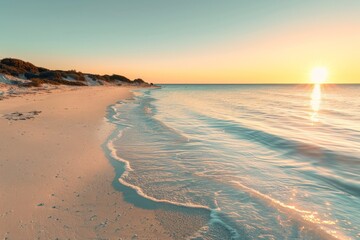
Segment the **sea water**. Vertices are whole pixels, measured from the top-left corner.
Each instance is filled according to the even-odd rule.
[[[140,196],[158,202],[193,208],[204,208],[209,210],[210,218],[207,224],[190,238],[197,239],[350,239],[360,238],[360,86],[354,85],[168,85],[162,85],[161,89],[148,89],[136,90],[134,98],[112,105],[110,120],[117,125],[117,133],[107,144],[117,159],[124,162],[126,169],[119,180],[123,184],[135,189]]]

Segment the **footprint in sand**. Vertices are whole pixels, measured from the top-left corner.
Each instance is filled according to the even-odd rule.
[[[5,119],[14,121],[23,120],[33,119],[35,116],[40,114],[42,112],[40,111],[31,111],[29,112],[15,112],[7,114],[4,114],[3,116]]]

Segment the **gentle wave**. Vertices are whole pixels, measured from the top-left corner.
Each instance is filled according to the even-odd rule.
[[[257,190],[248,187],[237,181],[231,181],[238,186],[243,190],[248,192],[253,195],[257,198],[267,202],[273,205],[281,211],[285,211],[294,219],[306,225],[310,230],[314,231],[314,234],[320,237],[328,239],[352,239],[342,235],[339,235],[326,227],[329,225],[333,225],[337,223],[331,220],[324,220],[319,217],[317,212],[315,211],[302,210],[292,205],[288,205],[280,201],[275,199],[268,195],[262,193]]]
[[[130,171],[134,171],[131,167],[130,162],[122,158],[121,159],[117,153],[116,155],[116,151],[111,141],[108,144],[108,149],[109,149],[111,153],[111,157],[125,164],[126,170],[123,174],[121,178],[119,180],[122,184],[132,188],[141,196],[156,202],[173,204],[173,205],[186,207],[191,208],[196,208],[205,209],[211,211],[211,210],[215,210],[217,209],[212,209],[206,206],[194,204],[192,203],[183,203],[171,201],[164,199],[158,199],[145,194],[141,187],[137,186],[134,185],[125,181],[124,178],[128,175]]]
[[[207,209],[212,217],[208,223],[189,239],[255,239],[259,238],[276,239],[327,239],[331,238],[350,239],[359,233],[360,219],[352,214],[359,210],[360,198],[360,157],[357,146],[360,146],[357,128],[348,123],[359,117],[351,109],[347,110],[343,108],[320,112],[318,118],[320,123],[311,121],[312,110],[310,106],[307,113],[305,102],[310,105],[308,86],[303,89],[299,85],[294,89],[290,86],[167,86],[160,90],[152,91],[138,91],[134,99],[112,107],[110,120],[118,125],[119,134],[109,141],[107,146],[111,153],[111,157],[124,163],[125,171],[119,179],[120,183],[133,189],[141,196],[155,202],[190,208]],[[335,104],[349,103],[343,95]],[[341,89],[351,96],[353,89]],[[216,227],[222,225],[226,230],[225,232]],[[333,101],[329,94],[325,101]],[[324,109],[328,109],[325,103]]]
[[[201,205],[188,202],[187,203],[177,202],[165,199],[159,199],[151,196],[147,194],[143,191],[141,187],[135,185],[128,182],[124,179],[130,172],[135,170],[131,166],[130,162],[120,157],[114,145],[114,141],[123,137],[123,134],[130,125],[125,125],[119,122],[119,116],[116,111],[124,102],[120,102],[117,104],[108,107],[112,110],[108,118],[112,123],[119,124],[123,126],[122,130],[118,131],[115,138],[107,140],[106,146],[109,152],[110,157],[117,161],[122,162],[125,166],[125,170],[122,174],[118,181],[125,186],[129,187],[135,190],[138,195],[152,201],[159,203],[164,203],[176,206],[189,208],[192,209],[201,209],[208,210],[210,214],[210,218],[209,225],[214,224],[219,224],[221,225],[230,232],[231,239],[239,239],[239,235],[236,230],[231,227],[221,220],[217,215],[221,208],[216,208],[214,209],[204,205]],[[188,237],[187,239],[198,239],[199,237],[202,239],[208,239],[205,237],[209,232],[209,226],[204,226],[197,231],[194,235]],[[177,132],[170,128],[164,125],[168,130],[177,134]],[[182,137],[184,136],[178,135]]]
[[[314,158],[320,160],[325,160],[332,159],[336,161],[341,161],[351,165],[355,164],[360,165],[360,158],[340,153],[312,143],[308,143],[290,139],[286,138],[260,130],[243,126],[240,123],[227,120],[223,120],[209,117],[205,115],[197,114],[195,116],[203,119],[206,118],[206,120],[212,128],[216,128],[223,129],[228,133],[230,133],[237,137],[244,138],[250,141],[254,141],[272,149],[283,151],[292,156],[296,155],[300,155],[302,157],[306,156]]]

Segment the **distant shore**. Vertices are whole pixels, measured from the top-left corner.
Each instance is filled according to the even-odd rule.
[[[66,87],[59,89],[55,89],[52,93],[45,91],[8,98],[0,101],[0,127],[2,131],[0,137],[0,237],[4,239],[87,239],[130,239],[134,238],[145,239],[171,239],[170,234],[162,225],[158,219],[156,211],[134,207],[131,203],[124,201],[122,193],[115,190],[112,185],[115,175],[114,170],[102,150],[101,146],[114,127],[104,121],[106,107],[118,101],[132,96],[129,88],[113,86],[100,86],[87,88],[75,87]]]

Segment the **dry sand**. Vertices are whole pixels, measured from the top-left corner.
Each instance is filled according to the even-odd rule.
[[[131,97],[129,89],[122,87],[102,86],[100,87],[66,88],[59,89],[52,93],[45,93],[19,96],[0,101],[0,239],[170,239],[170,232],[159,218],[160,214],[155,211],[135,207],[130,203],[124,201],[122,193],[115,190],[111,184],[114,178],[114,170],[100,147],[113,128],[104,118],[106,107],[122,99]],[[17,116],[26,120],[14,120]]]

